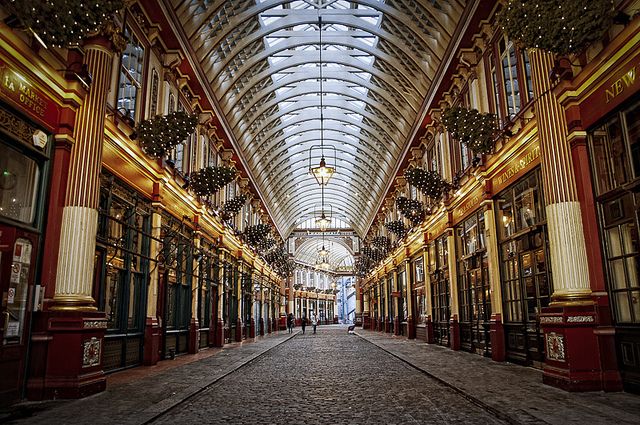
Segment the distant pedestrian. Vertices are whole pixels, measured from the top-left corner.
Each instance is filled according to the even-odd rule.
[[[292,313],[288,313],[290,314],[287,317],[287,324],[288,332],[291,333],[292,333],[293,328],[294,318]]]
[[[314,315],[312,315],[311,318],[311,323],[313,327],[313,334],[316,334],[316,328],[318,321],[316,316]]]
[[[302,333],[305,334],[306,322],[307,321],[306,316],[303,316],[301,320],[301,323]]]

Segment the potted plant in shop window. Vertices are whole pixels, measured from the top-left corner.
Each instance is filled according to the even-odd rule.
[[[511,0],[499,15],[499,22],[504,32],[510,37],[526,48],[538,48],[562,55],[580,52],[590,44],[601,39],[613,22],[616,16],[613,0],[568,1],[564,0]]]

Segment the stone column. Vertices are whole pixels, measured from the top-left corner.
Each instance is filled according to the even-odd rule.
[[[506,357],[504,334],[504,330],[502,320],[502,298],[499,257],[498,238],[498,231],[495,220],[495,214],[493,201],[489,200],[483,203],[484,209],[485,232],[488,261],[490,292],[491,308],[490,335],[492,359],[495,361],[504,361]]]
[[[536,114],[542,157],[541,164],[553,286],[552,303],[540,313],[540,322],[545,338],[545,363],[543,371],[543,382],[572,391],[603,389],[602,364],[599,354],[598,341],[594,331],[599,318],[592,298],[583,223],[570,144],[566,137],[568,132],[565,113],[558,101],[549,77],[550,70],[554,67],[554,55],[533,48],[530,53],[534,92],[536,99]]]
[[[427,343],[434,343],[434,337],[432,313],[432,291],[430,278],[431,276],[429,262],[429,249],[426,236],[425,234],[424,250],[422,256],[423,256],[425,289],[425,302],[426,324]]]
[[[569,302],[574,303],[592,303],[587,258],[580,203],[579,204],[570,145],[567,140],[567,127],[565,114],[552,89],[549,73],[554,66],[554,56],[535,48],[530,54],[534,92],[536,99],[536,111],[542,158],[541,162],[552,276],[553,274],[553,303],[557,305],[565,305]]]
[[[149,284],[147,300],[147,311],[145,323],[144,348],[143,361],[144,365],[155,365],[159,360],[160,339],[161,333],[160,321],[157,316],[158,291],[159,271],[157,266],[152,266],[152,270],[149,277]],[[155,208],[152,214],[152,232],[153,238],[150,242],[150,258],[158,258],[161,249],[161,245],[159,241],[161,236],[162,216]]]
[[[414,300],[412,288],[413,286],[413,280],[411,272],[411,263],[408,257],[404,264],[405,270],[405,275],[407,290],[407,310],[408,314],[407,323],[407,337],[410,339],[416,339],[416,331],[414,317]],[[408,255],[408,248],[407,253]]]
[[[105,330],[107,325],[104,313],[98,311],[92,296],[100,185],[101,158],[107,95],[109,89],[114,53],[123,49],[124,40],[113,24],[99,34],[85,40],[83,47],[84,53],[82,60],[94,79],[77,111],[73,133],[73,141],[65,168],[69,171],[63,203],[59,242],[53,299],[47,310],[40,319],[44,325],[47,343],[44,378],[37,398],[73,398],[82,397],[104,390],[106,385],[102,364]]]
[[[394,307],[395,315],[393,318],[393,331],[394,335],[400,335],[400,328],[401,324],[400,320],[399,303],[399,296],[392,296],[392,302]],[[398,272],[394,265],[393,273],[393,278],[392,291],[397,294],[401,292],[398,283]]]
[[[447,235],[448,264],[449,274],[450,298],[450,333],[449,337],[450,347],[453,350],[460,350],[460,345],[459,314],[458,286],[457,283],[457,271],[455,242],[455,233],[453,228],[447,228]]]
[[[92,291],[99,202],[102,147],[107,102],[114,52],[123,47],[121,36],[114,32],[109,36],[97,36],[87,41],[83,47],[85,52],[84,63],[93,77],[93,81],[83,102],[77,113],[74,134],[75,143],[71,149],[65,205],[63,209],[54,303],[51,310],[96,311],[95,301],[92,296]]]

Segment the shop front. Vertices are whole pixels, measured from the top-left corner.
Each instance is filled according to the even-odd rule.
[[[427,342],[427,319],[428,313],[426,309],[426,296],[424,259],[421,252],[418,257],[411,260],[411,268],[413,275],[413,286],[414,310],[413,308],[414,321],[416,324],[416,338],[423,341]]]
[[[489,273],[489,261],[486,245],[484,212],[479,209],[471,213],[455,227],[456,247],[458,298],[460,341],[461,349],[486,356],[491,356],[490,326],[491,308]],[[476,206],[482,198],[480,195],[469,199]],[[464,211],[464,204],[459,211]]]
[[[553,291],[549,264],[548,239],[546,228],[545,208],[543,202],[540,170],[537,168],[517,180],[495,196],[496,222],[498,237],[503,307],[503,322],[505,337],[505,347],[507,360],[523,364],[532,364],[540,368],[544,361],[545,341],[540,324],[540,314],[543,308],[548,306]],[[539,155],[539,148],[535,146],[531,151],[534,156]]]
[[[46,190],[50,172],[51,136],[47,129],[25,118],[8,105],[0,103],[0,292],[2,296],[0,303],[0,377],[0,406],[11,404],[23,396],[26,369],[26,360],[29,343],[32,311],[41,309],[44,292],[39,283],[42,235],[44,231],[47,196]],[[7,91],[6,81],[13,81],[3,79],[3,93]],[[1,69],[5,74],[12,73],[7,69]]]
[[[447,241],[448,235],[446,233],[431,241],[428,246],[429,256],[429,276],[431,295],[431,326],[433,330],[433,341],[439,345],[450,346],[450,329],[451,305],[448,250]]]
[[[150,256],[150,249],[152,238],[151,220],[152,212],[151,202],[145,199],[112,174],[104,170],[100,177],[101,185],[95,263],[95,274],[93,295],[100,311],[104,311],[107,319],[107,328],[104,341],[103,367],[106,372],[142,364],[145,322],[150,271],[158,265],[157,259]]]
[[[640,221],[640,98],[635,96],[588,130],[589,145],[592,163],[592,172],[608,291],[615,325],[615,339],[618,361],[625,389],[640,393],[640,239],[639,235]]]

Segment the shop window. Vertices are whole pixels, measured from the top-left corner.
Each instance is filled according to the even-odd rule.
[[[425,276],[424,271],[424,262],[422,258],[420,258],[413,262],[413,266],[415,281],[415,287],[417,295],[416,298],[416,313],[417,323],[421,324],[425,323],[427,314],[426,309],[426,303],[424,285],[424,280]]]
[[[437,239],[429,245],[430,278],[431,290],[432,316],[435,338],[438,343],[444,345],[448,345],[449,339],[450,299],[449,276],[447,238],[446,234]]]
[[[159,77],[158,73],[154,68],[152,75],[151,91],[151,95],[150,116],[152,117],[156,115],[158,107],[159,89]]]
[[[640,324],[640,239],[639,235],[640,199],[637,189],[640,183],[639,163],[640,123],[640,101],[616,114],[598,127],[589,131],[589,135],[594,183],[601,225],[601,230],[604,247],[605,264],[608,276],[608,284],[616,322],[623,324]]]
[[[407,321],[408,317],[407,296],[407,284],[406,275],[404,271],[398,273],[398,288],[400,292],[399,307],[399,317],[401,321]]]
[[[124,34],[128,41],[127,46],[122,54],[118,87],[117,108],[119,110],[124,109],[130,118],[135,120],[138,106],[138,96],[142,87],[144,59],[144,48],[138,39],[129,27],[125,25]]]
[[[508,344],[507,351],[512,354],[514,359],[525,361],[543,361],[544,339],[538,320],[541,309],[549,305],[552,288],[548,261],[546,228],[540,181],[540,172],[537,170],[524,177],[515,184],[498,195],[496,205],[497,211],[496,224],[499,229],[499,244],[501,267],[501,277],[503,300],[503,312]]]
[[[3,143],[0,144],[0,216],[5,217],[20,222],[30,224],[34,223],[37,204],[37,196],[39,189],[39,185],[40,171],[37,163],[32,159]]]

